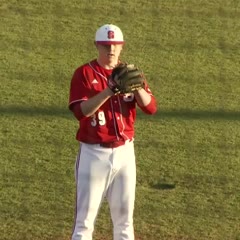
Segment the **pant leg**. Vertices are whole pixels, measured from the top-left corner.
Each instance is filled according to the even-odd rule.
[[[76,207],[75,222],[73,231],[72,240],[92,240],[92,235],[93,233],[95,220],[99,209],[108,184],[109,179],[111,170],[111,166],[109,162],[109,154],[108,149],[102,149],[94,145],[82,144],[81,149],[76,165],[76,184],[77,188],[76,199]]]
[[[108,190],[107,197],[109,203],[114,229],[114,240],[134,240],[133,216],[134,208],[135,197],[136,179],[136,168],[134,150],[132,143],[118,150],[117,157],[115,155],[114,161],[117,161],[116,165],[119,167]],[[113,166],[115,165],[113,161]]]

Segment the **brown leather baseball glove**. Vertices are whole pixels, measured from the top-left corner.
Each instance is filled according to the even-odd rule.
[[[108,80],[108,84],[109,88],[113,91],[114,94],[119,94],[130,93],[141,88],[144,88],[144,83],[145,79],[143,75],[143,72],[133,65],[135,64],[119,63],[113,70],[111,75]]]

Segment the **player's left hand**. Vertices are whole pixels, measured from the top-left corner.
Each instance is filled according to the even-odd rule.
[[[144,88],[144,85],[145,79],[142,71],[138,68],[132,64],[123,63],[119,63],[113,70],[111,75],[108,80],[108,84],[109,88],[113,91],[114,94],[119,94],[131,93],[142,88]]]

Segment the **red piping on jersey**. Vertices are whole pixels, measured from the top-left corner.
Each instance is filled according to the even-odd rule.
[[[122,117],[122,109],[119,97],[119,95],[117,96],[120,112],[121,114],[120,115],[121,121],[123,128],[121,132],[120,133],[120,134],[125,136],[126,139],[129,139],[127,135],[125,134],[124,133],[125,127]]]
[[[119,137],[117,129],[117,125],[115,116],[113,107],[112,98],[110,98],[111,110],[111,111],[113,118],[114,126],[115,134],[118,140],[119,140],[120,137]]]
[[[79,103],[82,101],[86,100],[88,99],[83,98],[85,99],[81,99],[75,100],[69,103],[69,109],[71,110],[73,104],[80,102]]]

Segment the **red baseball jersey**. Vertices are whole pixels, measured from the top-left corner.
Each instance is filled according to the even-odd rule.
[[[119,141],[131,139],[134,137],[134,124],[136,116],[136,101],[133,93],[120,95],[115,95],[110,98],[97,110],[93,116],[89,117],[82,116],[79,120],[79,128],[76,137],[79,141],[87,143],[98,143]],[[70,110],[72,110],[73,105],[89,99],[103,90],[107,87],[107,79],[113,71],[111,70],[105,69],[98,64],[97,60],[94,60],[76,69],[74,73],[71,81],[69,103]],[[156,102],[146,82],[145,89],[151,96],[151,101],[149,105],[145,107],[141,107],[142,110],[148,114],[152,114],[156,112]]]

